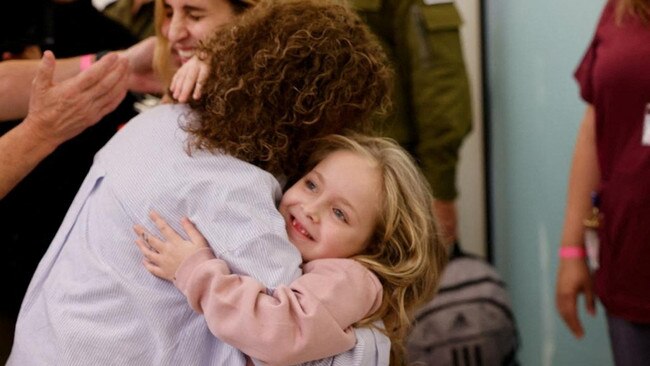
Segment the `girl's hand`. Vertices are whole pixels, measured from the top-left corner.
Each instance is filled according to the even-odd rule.
[[[164,241],[154,236],[143,227],[139,225],[134,225],[134,230],[140,237],[135,241],[138,247],[144,256],[143,264],[148,271],[158,277],[170,281],[174,281],[176,271],[183,261],[197,251],[208,246],[207,241],[190,220],[186,217],[181,220],[181,224],[185,232],[190,240],[185,240],[164,220],[155,212],[150,211],[150,217],[164,238]]]
[[[201,96],[201,92],[203,84],[209,73],[209,66],[196,55],[194,55],[191,59],[181,66],[172,79],[170,90],[174,99],[182,103],[187,102],[190,96],[195,99],[199,99]]]

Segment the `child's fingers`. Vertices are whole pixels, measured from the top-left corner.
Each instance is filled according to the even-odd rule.
[[[143,240],[148,247],[154,251],[158,253],[163,250],[164,242],[155,236],[151,234],[148,230],[143,227],[139,225],[135,225],[134,230],[141,240]]]
[[[182,94],[182,90],[185,82],[185,80],[187,77],[187,72],[186,68],[182,67],[176,72],[175,77],[176,79],[175,88],[173,91],[173,96],[175,100],[181,101],[180,98]]]
[[[188,70],[182,83],[180,95],[178,100],[181,102],[187,102],[194,88],[197,77],[197,71],[193,68]]]
[[[193,94],[194,99],[199,99],[201,96],[203,85],[208,76],[209,70],[209,68],[205,65],[204,65],[200,68],[194,91],[194,96]]]
[[[168,279],[164,272],[161,268],[156,265],[145,259],[142,262],[145,268],[146,269],[152,274],[160,278],[164,279]]]
[[[172,78],[172,80],[170,84],[169,89],[173,97],[173,94],[174,96],[176,90],[177,80],[179,72],[176,72]]]
[[[208,247],[207,241],[204,237],[198,230],[194,224],[185,216],[181,221],[181,225],[189,237],[191,242],[197,245]]]
[[[136,244],[146,260],[155,265],[157,262],[157,258],[158,252],[157,252],[151,248],[147,242],[143,239],[142,238],[138,238],[137,240],[136,238]]]
[[[183,240],[181,236],[172,228],[168,224],[167,222],[154,211],[150,211],[150,217],[158,229],[166,240],[174,242],[179,242]]]

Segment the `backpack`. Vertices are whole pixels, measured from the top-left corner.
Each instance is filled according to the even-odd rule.
[[[505,285],[495,268],[480,257],[464,253],[456,243],[453,254],[443,273],[439,289],[434,299],[417,311],[413,328],[406,341],[409,365],[464,366],[517,366],[516,354],[519,346],[518,332]]]

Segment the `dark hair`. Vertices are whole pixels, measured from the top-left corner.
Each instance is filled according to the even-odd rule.
[[[392,73],[380,45],[356,14],[347,7],[323,0],[287,0],[281,1],[263,1],[237,18],[232,26],[220,28],[202,47],[200,54],[205,53],[212,70],[204,85],[202,99],[191,103],[195,113],[192,122],[186,129],[194,136],[190,147],[221,151],[258,166],[274,174],[283,174],[291,178],[304,171],[304,164],[312,149],[312,139],[349,129],[364,131],[370,128],[372,114],[386,108],[389,101]]]

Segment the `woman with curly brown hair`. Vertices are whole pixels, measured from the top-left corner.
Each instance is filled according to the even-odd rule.
[[[188,216],[211,243],[213,252],[228,261],[234,273],[250,275],[270,288],[289,283],[301,274],[301,255],[288,240],[283,220],[275,208],[282,191],[278,179],[294,176],[312,147],[309,140],[346,128],[362,130],[374,112],[385,105],[391,80],[383,52],[359,19],[347,8],[324,1],[301,1],[273,2],[245,13],[232,26],[218,29],[210,59],[213,70],[206,84],[206,96],[190,108],[184,105],[165,105],[153,108],[132,120],[99,152],[58,233],[38,267],[21,308],[9,365],[42,364],[245,365],[244,355],[211,335],[203,318],[189,308],[184,297],[169,284],[148,274],[141,265],[139,252],[133,245],[132,226],[145,221],[151,208],[173,220]],[[369,328],[358,328],[355,348],[323,363],[339,365],[387,364],[389,343],[380,332]]]

